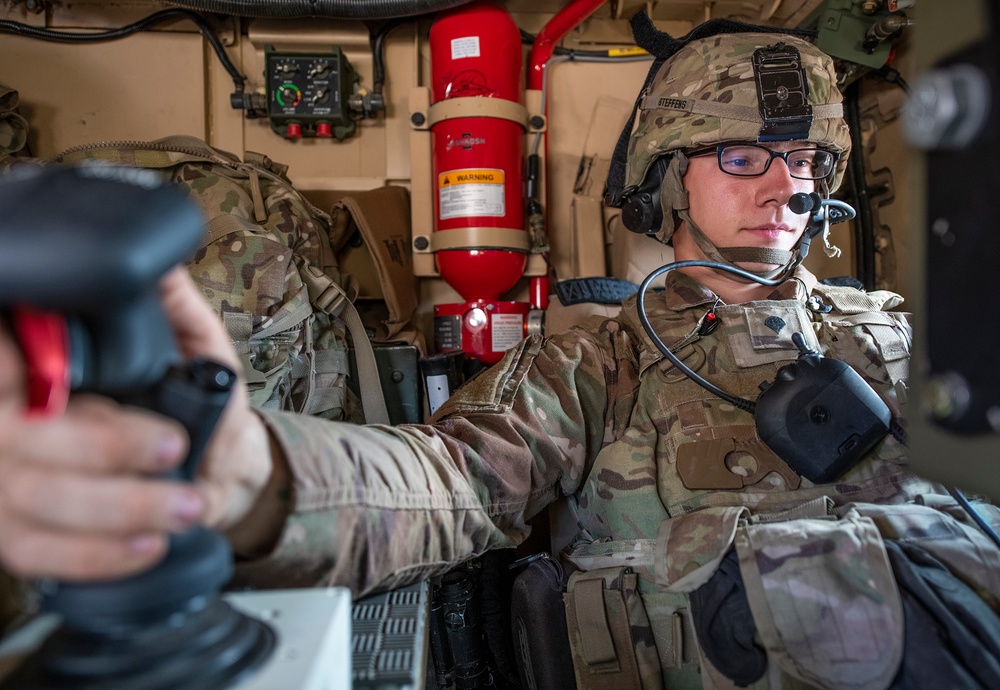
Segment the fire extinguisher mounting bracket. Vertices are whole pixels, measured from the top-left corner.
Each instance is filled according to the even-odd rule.
[[[520,229],[489,227],[467,227],[436,231],[431,234],[431,251],[481,249],[496,249],[525,252],[530,249],[528,233]]]
[[[430,99],[431,93],[429,88],[425,87],[414,87],[410,89],[409,97],[410,123],[413,130],[429,130],[430,125],[426,116],[430,106]]]
[[[527,89],[524,94],[524,102],[529,114],[529,127],[531,132],[536,133],[547,132],[547,118],[544,112],[542,94],[542,90],[532,89]]]
[[[510,120],[527,129],[529,124],[528,110],[519,103],[497,98],[463,97],[444,100],[430,106],[428,126],[433,126],[440,122],[451,119],[474,117],[489,117]]]

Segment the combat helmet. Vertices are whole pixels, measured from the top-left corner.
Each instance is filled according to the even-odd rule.
[[[648,233],[667,243],[674,233],[677,218],[686,221],[696,242],[710,259],[731,265],[735,261],[755,261],[779,266],[768,277],[786,274],[801,262],[811,238],[806,237],[790,252],[758,248],[716,248],[689,218],[687,193],[681,182],[688,162],[682,150],[736,141],[765,142],[804,140],[826,147],[840,156],[833,174],[817,186],[825,197],[840,185],[847,163],[851,141],[832,59],[806,39],[807,32],[778,30],[722,20],[709,21],[679,40],[657,31],[643,11],[631,20],[637,43],[657,57],[636,103],[638,123],[633,130],[634,115],[622,133],[609,176],[605,203],[623,208],[623,223],[631,230]]]

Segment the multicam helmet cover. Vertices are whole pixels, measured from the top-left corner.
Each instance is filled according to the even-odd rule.
[[[836,168],[827,184],[831,191],[838,187],[844,174],[851,145],[849,130],[843,118],[842,96],[836,85],[836,75],[832,59],[807,41],[791,35],[766,33],[722,33],[689,42],[662,63],[639,101],[639,121],[629,140],[625,176],[625,190],[641,184],[656,158],[678,150],[735,141],[805,140],[828,148],[841,155]],[[790,49],[798,58],[806,83],[786,89],[782,85],[792,71],[788,70],[775,81],[761,83],[761,56]],[[762,113],[772,116],[785,105],[806,117],[799,119],[799,129],[784,130],[787,136],[776,135]],[[671,210],[686,207],[686,199],[673,199],[680,190],[663,188],[664,226],[660,240],[668,241],[673,229]],[[805,103],[795,101],[804,97]]]
[[[849,131],[842,114],[842,96],[837,87],[833,60],[805,40],[785,35],[743,33],[717,35],[689,43],[662,64],[641,101],[639,122],[630,139],[626,186],[640,184],[654,158],[674,150],[735,141],[758,141],[764,122],[759,108],[758,88],[752,61],[755,52],[764,47],[785,44],[797,49],[807,78],[807,96],[813,112],[807,140],[842,154],[848,153],[851,145]],[[846,155],[842,155],[830,189],[838,187],[846,165]]]

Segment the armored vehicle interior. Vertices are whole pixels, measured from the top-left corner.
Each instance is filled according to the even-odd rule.
[[[1000,370],[989,307],[996,292],[995,240],[985,232],[1000,181],[989,167],[1000,126],[991,108],[997,101],[996,3],[968,0],[505,0],[498,4],[521,36],[512,44],[477,0],[202,1],[0,0],[0,118],[16,112],[28,126],[24,138],[4,163],[53,158],[83,148],[187,135],[239,156],[251,151],[287,168],[287,179],[316,207],[328,211],[350,197],[387,187],[403,189],[403,212],[388,213],[374,233],[352,232],[335,251],[376,352],[392,423],[426,421],[451,390],[529,333],[553,333],[594,313],[611,314],[618,308],[603,290],[634,289],[651,271],[672,260],[672,248],[623,227],[621,209],[605,204],[605,184],[620,132],[626,126],[653,59],[633,42],[629,19],[644,10],[659,30],[679,38],[707,20],[728,19],[761,26],[815,31],[819,47],[836,58],[854,150],[845,181],[835,197],[857,210],[856,218],[833,226],[829,239],[843,251],[830,257],[817,242],[804,264],[821,279],[846,279],[865,289],[897,291],[915,316],[916,350],[907,397],[914,464],[923,472],[1000,499],[1000,474],[995,469],[1000,413]],[[551,526],[539,525],[524,553],[561,548],[557,515]],[[475,243],[519,256],[515,268],[474,263]],[[471,241],[458,235],[476,217],[505,215],[496,232]],[[458,265],[444,266],[438,254],[457,247],[470,250]],[[479,110],[474,100],[506,101],[507,111]],[[421,366],[436,355],[448,355],[438,375]],[[432,106],[462,96],[465,112]],[[477,154],[473,164],[444,162],[470,150]],[[461,72],[461,59],[471,57],[485,67]],[[490,92],[494,80],[506,80],[506,96]],[[964,82],[964,67],[982,72]]]

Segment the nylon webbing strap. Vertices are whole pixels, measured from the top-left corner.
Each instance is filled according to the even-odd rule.
[[[696,637],[691,618],[685,606],[667,612],[661,611],[661,616],[650,615],[650,627],[662,669],[679,669],[686,664],[692,664],[698,656],[694,642]]]
[[[222,318],[224,326],[236,351],[240,358],[246,384],[251,390],[263,388],[267,382],[265,375],[253,367],[252,354],[249,342],[252,331],[252,315],[248,313],[239,313],[225,312]]]
[[[382,388],[377,364],[372,346],[358,312],[353,303],[347,301],[342,314],[352,337],[358,369],[358,379],[366,423],[389,425],[390,421]]]
[[[300,379],[308,376],[311,368],[320,374],[349,374],[349,362],[346,352],[339,350],[322,350],[313,353],[312,366],[302,359],[296,360],[293,364],[291,371],[292,378]]]
[[[251,170],[249,180],[254,212],[254,219],[258,224],[262,224],[267,221],[268,215],[263,198],[259,173],[255,170]]]
[[[579,581],[574,588],[574,604],[582,640],[584,659],[588,665],[594,666],[611,664],[618,661],[605,611],[604,598],[604,581],[600,578]]]
[[[252,315],[244,312],[239,313],[225,312],[222,317],[224,326],[232,342],[238,353],[244,353],[249,352],[249,340],[252,333]]]
[[[656,97],[650,95],[644,98],[640,107],[644,110],[673,110],[696,114],[700,114],[756,123],[762,122],[759,110],[753,107],[734,104],[703,100]],[[813,119],[830,119],[843,117],[843,107],[841,103],[812,105]]]
[[[656,539],[630,539],[600,542],[600,547],[597,551],[586,547],[579,549],[573,549],[560,556],[577,569],[583,571],[591,571],[606,568],[627,566],[632,567],[654,567]]]
[[[261,234],[262,228],[250,223],[246,219],[227,213],[212,217],[207,221],[201,245],[201,249],[216,241],[224,238],[231,234],[246,232]]]
[[[792,260],[794,254],[790,251],[764,247],[726,247],[719,249],[720,254],[729,261],[734,263],[743,262],[763,263],[782,266]]]
[[[376,360],[369,338],[357,310],[341,287],[318,269],[306,263],[303,258],[300,272],[306,285],[313,306],[327,314],[340,314],[344,319],[353,342],[358,370],[358,381],[366,422],[372,424],[390,424],[389,418]]]
[[[755,513],[747,521],[752,524],[789,521],[808,518],[815,519],[836,517],[836,506],[831,498],[826,496],[821,496],[783,511]]]
[[[696,243],[710,260],[725,264],[732,264],[733,260],[723,255],[728,249],[717,249],[691,218],[689,213],[685,210],[679,210],[678,214],[688,225],[688,230]],[[799,262],[793,261],[770,271],[749,271],[757,275],[769,279],[773,279],[779,276],[788,274]],[[766,263],[756,256],[737,260]]]
[[[287,173],[289,166],[272,160],[267,155],[252,151],[246,151],[243,158],[244,162],[267,170],[279,176],[287,179]]]
[[[604,277],[591,277],[564,280],[556,283],[555,290],[560,301],[565,306],[569,306],[582,303],[592,303],[612,305],[617,305],[637,292],[639,286],[629,281],[620,279]]]

